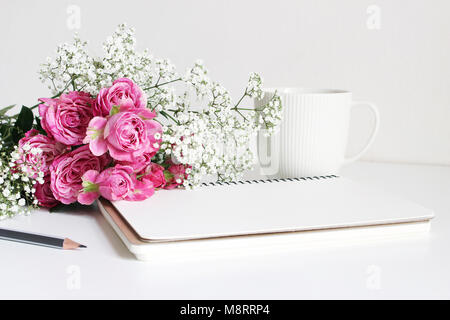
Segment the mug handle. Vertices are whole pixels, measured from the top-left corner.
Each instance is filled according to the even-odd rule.
[[[357,106],[368,106],[372,112],[375,118],[375,124],[370,137],[367,144],[366,145],[359,153],[354,156],[347,158],[344,160],[344,164],[347,164],[353,162],[357,160],[370,148],[374,141],[379,129],[379,124],[380,118],[378,109],[374,103],[361,101],[356,102],[356,101],[352,103],[352,108],[356,107]]]

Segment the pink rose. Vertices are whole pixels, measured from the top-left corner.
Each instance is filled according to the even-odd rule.
[[[154,194],[155,190],[155,189],[151,181],[147,180],[138,180],[138,179],[134,177],[133,179],[134,185],[133,192],[124,200],[133,201],[141,201],[146,199],[150,197]]]
[[[150,165],[151,165],[151,160],[157,152],[153,152],[151,153],[145,153],[141,155],[134,158],[133,161],[118,161],[118,163],[124,165],[131,166],[136,173],[140,173]]]
[[[66,152],[70,151],[70,147],[64,145],[60,143],[49,137],[39,134],[39,131],[33,129],[28,131],[25,135],[25,137],[19,140],[19,152],[23,155],[20,161],[27,164],[27,166],[31,166],[35,171],[39,170],[47,174],[49,171],[49,167],[55,157]],[[31,151],[32,148],[38,148],[43,152],[38,154],[33,154]],[[24,146],[27,146],[27,151],[24,150]]]
[[[39,112],[41,119],[42,128],[47,132],[48,136],[53,138],[57,141],[70,146],[82,144],[83,139],[86,134],[86,130],[89,123],[93,116],[92,106],[94,102],[89,93],[81,92],[70,92],[67,94],[62,94],[58,99],[50,99],[44,98],[38,99],[44,103],[39,105]]]
[[[97,179],[99,186],[99,191],[102,196],[107,199],[112,201],[119,200],[127,199],[132,193],[134,189],[134,184],[132,176],[133,170],[131,167],[127,166],[116,165],[115,167],[109,168],[105,170],[101,173]]]
[[[99,187],[97,183],[97,179],[99,175],[99,172],[95,170],[87,170],[82,177],[82,189],[79,194],[77,198],[78,202],[85,205],[89,205],[93,203],[100,195],[99,191]]]
[[[147,109],[131,109],[124,111],[119,110],[119,112],[106,119],[101,117],[94,117],[89,124],[86,137],[83,142],[88,143],[93,154],[98,156],[103,154],[108,150],[112,158],[120,161],[133,162],[139,157],[146,153],[154,155],[159,150],[162,137],[162,128],[160,124],[153,120],[156,114]]]
[[[59,201],[56,200],[51,189],[50,184],[50,175],[46,175],[44,178],[44,184],[40,184],[38,183],[34,186],[36,191],[35,191],[34,195],[37,200],[40,207],[52,208],[59,204]]]
[[[90,204],[101,195],[103,197],[111,201],[125,200],[134,201],[138,201],[146,199],[154,194],[154,189],[153,184],[149,181],[142,181],[138,180],[133,172],[133,168],[129,166],[118,165],[109,168],[100,173],[97,171],[91,170],[86,172],[83,177],[83,189],[78,198],[79,203]]]
[[[97,116],[105,117],[109,115],[113,106],[132,108],[146,108],[147,102],[146,96],[140,88],[128,78],[121,78],[114,81],[112,87],[101,89],[94,103],[94,115]]]
[[[183,184],[184,180],[188,178],[188,174],[186,171],[187,169],[191,170],[190,167],[182,164],[171,164],[169,168],[164,172],[166,179],[167,182],[163,189],[173,189]]]
[[[106,155],[98,157],[94,156],[90,151],[87,145],[78,148],[68,153],[59,156],[55,159],[50,167],[51,175],[51,189],[55,198],[65,204],[69,204],[75,202],[82,187],[82,176],[89,170],[102,171],[112,160]]]
[[[141,171],[138,175],[142,175],[142,180],[147,180],[151,181],[154,187],[157,188],[162,188],[166,185],[166,181],[164,173],[164,167],[158,164],[154,163],[150,163],[145,169]]]

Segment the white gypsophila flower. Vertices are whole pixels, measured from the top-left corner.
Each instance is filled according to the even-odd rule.
[[[282,119],[282,104],[280,96],[275,93],[263,107],[259,108],[258,113],[257,111],[258,122],[267,130],[265,134],[269,136],[275,133],[279,128],[279,124]]]
[[[72,44],[65,43],[57,47],[56,52],[56,58],[47,58],[47,62],[43,64],[39,73],[42,81],[49,83],[49,88],[55,94],[59,92],[64,91],[72,84],[72,79],[75,86],[83,84],[90,80],[89,75],[95,74],[94,60],[89,55],[86,50],[87,42],[81,41],[77,34],[75,36]]]
[[[34,187],[33,177],[38,175],[37,172],[40,172],[40,164],[30,167],[28,164],[24,163],[24,159],[31,154],[31,148],[27,148],[20,150],[16,148],[7,147],[0,150],[0,184],[2,184],[2,191],[0,194],[0,220],[19,214],[30,214],[32,209],[37,207],[38,203],[31,192]],[[27,166],[27,170],[23,169]]]
[[[163,139],[164,143],[162,148],[165,153],[170,153],[178,162],[192,166],[185,171],[189,174],[186,185],[193,186],[199,183],[202,176],[217,175],[220,180],[228,181],[239,179],[245,171],[251,169],[254,163],[254,157],[249,148],[250,139],[256,134],[258,128],[253,121],[239,121],[240,115],[234,111],[228,91],[217,83],[213,83],[208,80],[211,85],[209,95],[208,109],[201,113],[197,112],[181,111],[174,115],[178,123],[169,127],[169,131],[165,132]]]
[[[201,99],[205,96],[210,92],[211,86],[211,82],[207,74],[208,72],[204,65],[202,60],[197,60],[192,68],[189,68],[182,80],[191,85],[195,88],[197,94]]]
[[[262,79],[259,75],[255,73],[251,73],[246,90],[247,93],[250,97],[255,98],[261,99],[265,96],[262,90]]]

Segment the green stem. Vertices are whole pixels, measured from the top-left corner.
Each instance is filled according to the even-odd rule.
[[[168,113],[164,111],[160,111],[160,114],[167,118],[173,120],[178,126],[179,124],[179,122],[169,114]]]
[[[159,82],[161,78],[161,76],[159,76],[154,86],[158,86]]]
[[[174,113],[182,112],[180,111],[182,110],[177,109],[168,109],[166,110]],[[200,112],[195,110],[190,110],[187,112],[197,113],[195,114],[200,114]]]
[[[169,84],[177,81],[181,81],[182,79],[183,78],[178,78],[170,81],[164,82],[160,84],[156,83],[155,85],[142,89],[145,91],[152,89],[157,88],[161,86]]]
[[[234,110],[238,110],[253,111],[261,111],[265,108],[260,109],[252,108],[244,108],[241,107],[237,108],[231,108]]]
[[[253,109],[238,108],[239,105],[242,101],[247,95],[247,88],[242,96],[235,105],[232,109],[233,110],[234,110],[240,115],[241,115],[244,120],[247,121],[247,118],[239,111],[242,110],[251,110]]]
[[[234,111],[238,112],[238,114],[242,116],[245,121],[247,121],[247,118],[240,112],[238,108],[234,108],[231,110],[236,110]]]
[[[242,101],[245,97],[247,94],[247,88],[244,93],[240,99],[239,99],[234,108],[237,108]]]

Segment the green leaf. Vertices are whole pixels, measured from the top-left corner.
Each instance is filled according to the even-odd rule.
[[[35,129],[39,131],[39,133],[44,134],[42,135],[46,135],[46,133],[44,129],[42,128],[40,119],[38,118],[40,117],[35,116]]]
[[[32,128],[34,117],[33,113],[31,109],[25,106],[22,106],[22,108],[17,119],[16,123],[16,127],[22,130],[24,133],[28,131]]]
[[[3,141],[7,140],[11,135],[11,126],[7,124],[2,124],[4,125],[0,125],[0,131],[1,137]]]
[[[15,144],[23,137],[25,133],[31,129],[33,125],[34,117],[33,113],[31,109],[25,106],[22,106],[22,108],[20,112],[17,117],[17,119],[14,126],[11,131],[12,138]]]
[[[16,106],[15,105],[11,105],[9,106],[8,106],[4,108],[0,109],[0,116],[7,114],[5,113]]]
[[[22,137],[24,136],[24,132],[19,128],[17,127],[13,127],[11,130],[11,137],[14,144],[17,144]]]

